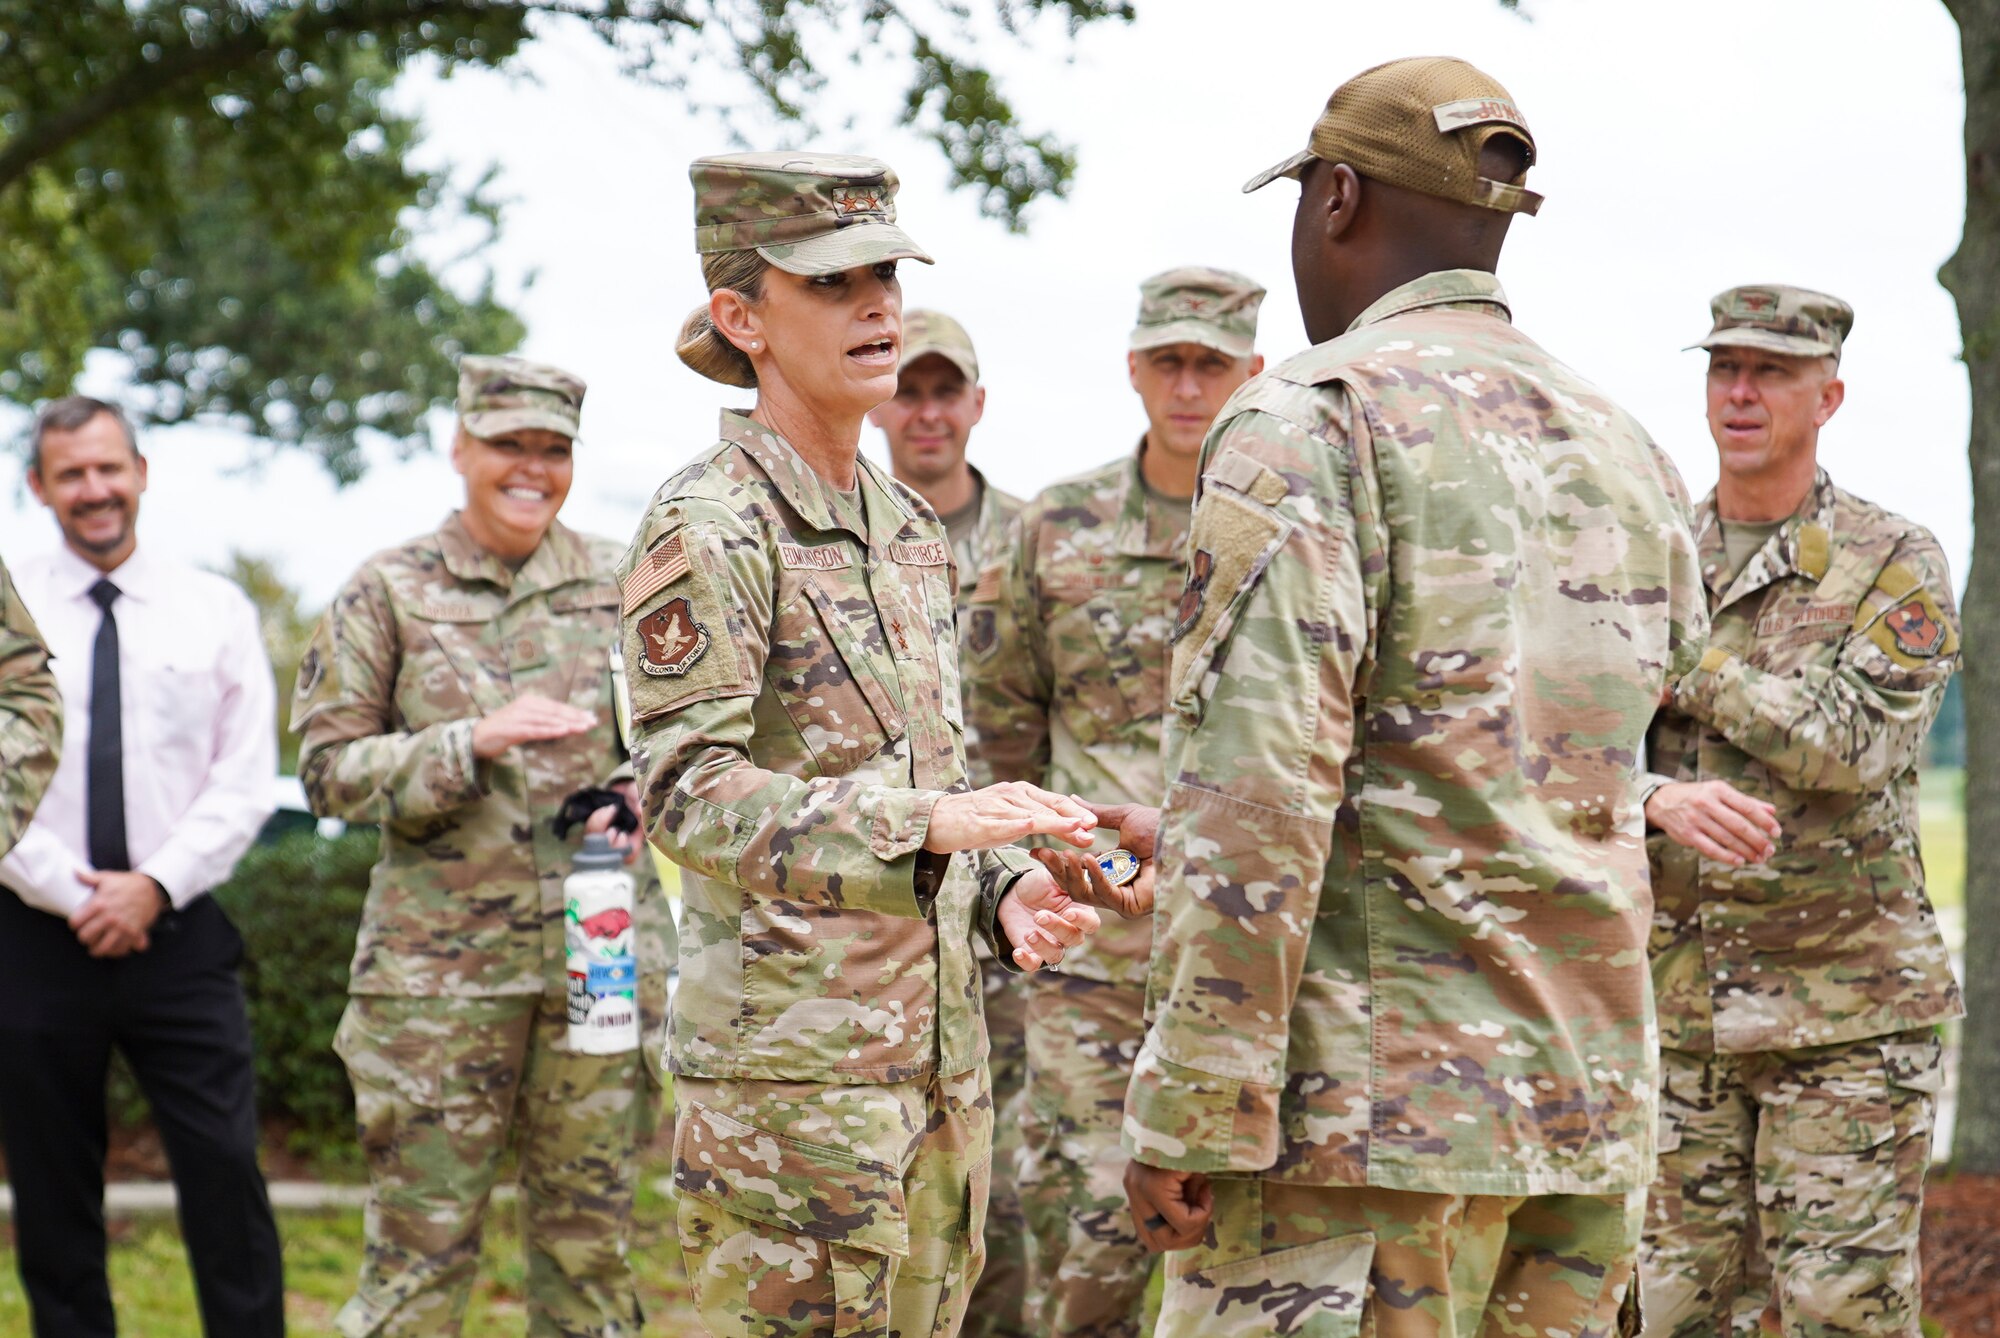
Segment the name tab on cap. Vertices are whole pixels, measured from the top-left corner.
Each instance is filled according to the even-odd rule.
[[[780,542],[779,547],[781,563],[784,568],[816,570],[838,570],[852,567],[852,556],[843,544],[809,546]]]
[[[1435,106],[1432,110],[1440,133],[1447,133],[1474,125],[1498,123],[1508,124],[1527,133],[1528,127],[1520,112],[1509,102],[1499,99],[1488,98],[1460,100]]]
[[[892,541],[889,546],[892,560],[899,564],[921,566],[944,566],[948,560],[947,544],[941,540],[923,542]]]

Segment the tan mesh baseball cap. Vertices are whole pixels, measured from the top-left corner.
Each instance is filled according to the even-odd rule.
[[[898,369],[907,368],[922,357],[933,355],[941,356],[960,370],[968,383],[977,384],[979,377],[977,356],[968,333],[958,321],[940,312],[926,309],[914,309],[904,313],[902,328],[902,352]]]
[[[1434,196],[1510,213],[1537,213],[1544,197],[1523,187],[1482,177],[1477,169],[1480,151],[1494,135],[1508,135],[1522,141],[1531,166],[1536,153],[1533,135],[1505,87],[1475,67],[1454,57],[1425,57],[1391,61],[1358,74],[1334,92],[1313,129],[1308,147],[1252,178],[1243,189],[1252,192],[1281,177],[1298,179],[1312,158],[1346,163],[1363,176]]]
[[[1688,348],[1748,347],[1801,357],[1838,356],[1855,320],[1851,305],[1832,295],[1787,285],[1763,284],[1734,287],[1711,298],[1712,328],[1708,336]]]

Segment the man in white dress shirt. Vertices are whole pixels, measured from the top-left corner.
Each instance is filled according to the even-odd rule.
[[[212,1338],[256,1338],[283,1333],[283,1283],[278,1240],[257,1158],[251,1041],[239,977],[243,940],[208,891],[225,880],[270,813],[276,762],[274,684],[254,607],[231,582],[193,568],[143,555],[134,530],[148,469],[118,408],[81,396],[48,405],[37,422],[28,483],[62,530],[62,548],[15,571],[16,587],[50,647],[69,722],[59,765],[37,816],[0,866],[0,1127],[15,1204],[17,1258],[38,1338],[114,1335],[102,1213],[106,1068],[113,1046],[123,1053],[146,1095],[170,1160],[205,1329]]]

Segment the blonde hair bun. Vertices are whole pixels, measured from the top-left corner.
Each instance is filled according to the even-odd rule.
[[[676,349],[677,355],[684,364],[706,378],[727,385],[744,388],[756,388],[757,382],[754,367],[747,354],[729,341],[714,325],[708,306],[704,304],[695,309],[683,323]]]

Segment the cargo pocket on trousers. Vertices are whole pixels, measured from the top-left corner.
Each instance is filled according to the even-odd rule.
[[[365,1152],[384,1151],[394,1140],[400,1112],[435,1111],[443,1107],[443,1039],[388,1025],[373,1016],[368,996],[351,997],[336,1030],[332,1048],[345,1064],[355,1097],[358,1140]]]
[[[1360,1333],[1375,1242],[1373,1235],[1360,1232],[1167,1278],[1157,1338],[1356,1338]]]
[[[793,1277],[791,1291],[831,1291],[835,1337],[879,1330],[886,1325],[890,1257],[903,1258],[910,1252],[902,1180],[895,1167],[825,1147],[803,1143],[748,1124],[692,1101],[679,1112],[674,1141],[674,1182],[678,1192],[713,1206],[728,1216],[822,1242],[827,1250],[830,1287]],[[707,1314],[711,1302],[697,1295],[697,1305]],[[778,1289],[755,1288],[773,1300]],[[704,1291],[716,1283],[712,1276],[701,1281]],[[723,1242],[709,1241],[711,1254]],[[754,1305],[759,1299],[754,1293],[744,1299]]]

